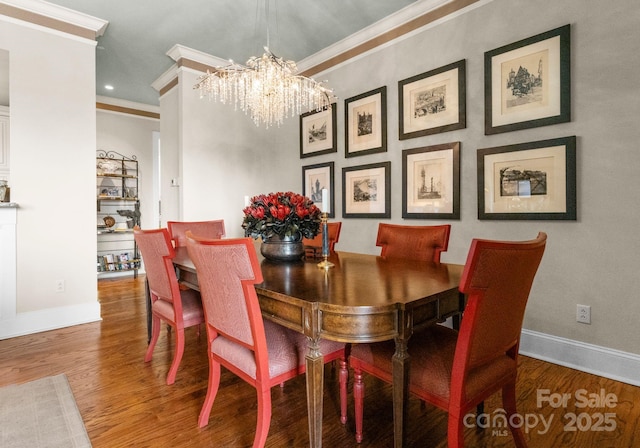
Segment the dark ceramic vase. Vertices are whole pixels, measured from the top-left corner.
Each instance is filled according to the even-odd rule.
[[[268,260],[279,261],[296,261],[301,259],[304,254],[304,246],[300,237],[288,236],[281,237],[278,235],[274,235],[268,239],[263,239],[260,250],[262,255]]]

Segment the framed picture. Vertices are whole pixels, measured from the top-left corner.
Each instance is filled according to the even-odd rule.
[[[320,111],[312,111],[300,115],[300,157],[302,158],[337,152],[337,140],[336,127],[337,119],[336,104],[334,103],[330,108],[326,108]]]
[[[386,90],[386,86],[379,88],[345,100],[345,157],[352,157],[382,152],[386,152],[387,148]]]
[[[328,212],[330,218],[335,217],[334,182],[334,161],[326,163],[304,166],[302,168],[303,195],[309,197],[319,208],[322,203],[322,190],[327,188],[329,196],[329,208]]]
[[[515,220],[576,220],[576,136],[477,150],[478,182],[478,219]]]
[[[570,121],[570,24],[508,45],[485,53],[485,135],[555,124]]]
[[[464,128],[466,127],[466,61],[462,60],[457,62],[426,72],[398,82],[399,102],[399,139],[402,140]]]
[[[402,217],[406,219],[460,219],[460,142],[455,142],[440,145],[402,150],[402,183],[403,187],[402,196]]]
[[[390,180],[390,161],[372,164],[343,168],[343,191],[343,218],[390,218],[390,202],[391,196],[390,191],[391,187]]]

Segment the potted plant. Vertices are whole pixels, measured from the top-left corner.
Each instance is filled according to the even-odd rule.
[[[250,204],[243,209],[244,217],[242,225],[246,236],[256,239],[260,236],[263,241],[260,252],[267,258],[282,260],[299,260],[304,253],[302,238],[314,238],[319,232],[321,220],[321,211],[308,197],[292,192],[277,192],[252,197]]]

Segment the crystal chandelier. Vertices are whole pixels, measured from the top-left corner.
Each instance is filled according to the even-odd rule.
[[[298,70],[295,62],[275,56],[268,48],[269,38],[269,0],[265,0],[265,13],[267,21],[267,44],[264,48],[265,52],[261,57],[251,57],[244,66],[230,61],[229,65],[215,68],[213,72],[208,70],[206,75],[199,77],[194,89],[199,89],[201,98],[205,97],[226,104],[234,104],[236,110],[239,108],[252,118],[257,127],[264,123],[267,128],[276,124],[280,126],[285,118],[313,110],[319,111],[331,107],[331,103],[334,99],[332,91],[313,79],[296,74]]]

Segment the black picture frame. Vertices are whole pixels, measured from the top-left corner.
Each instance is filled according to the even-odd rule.
[[[345,100],[345,157],[347,158],[383,152],[387,152],[387,114],[386,85]]]
[[[460,141],[442,144],[403,150],[402,155],[402,218],[407,219],[460,219]]]
[[[399,139],[403,140],[465,128],[466,124],[466,60],[461,60],[403,80],[398,82],[399,116]]]
[[[488,135],[567,122],[571,120],[570,34],[570,24],[485,52],[484,62],[485,82],[485,134]]]
[[[329,207],[328,218],[335,218],[334,167],[334,162],[327,162],[302,167],[302,179],[303,195],[309,197],[319,208],[322,201],[322,189],[325,188],[328,190],[329,200]]]
[[[558,138],[482,149],[477,150],[478,202],[478,219],[483,220],[577,220],[576,193],[576,136]]]
[[[391,218],[391,191],[390,174],[391,162],[382,162],[342,168],[342,213],[344,218]]]
[[[337,152],[337,104],[333,103],[330,108],[325,108],[319,111],[311,111],[300,115],[299,125],[300,133],[300,159],[304,158]]]

